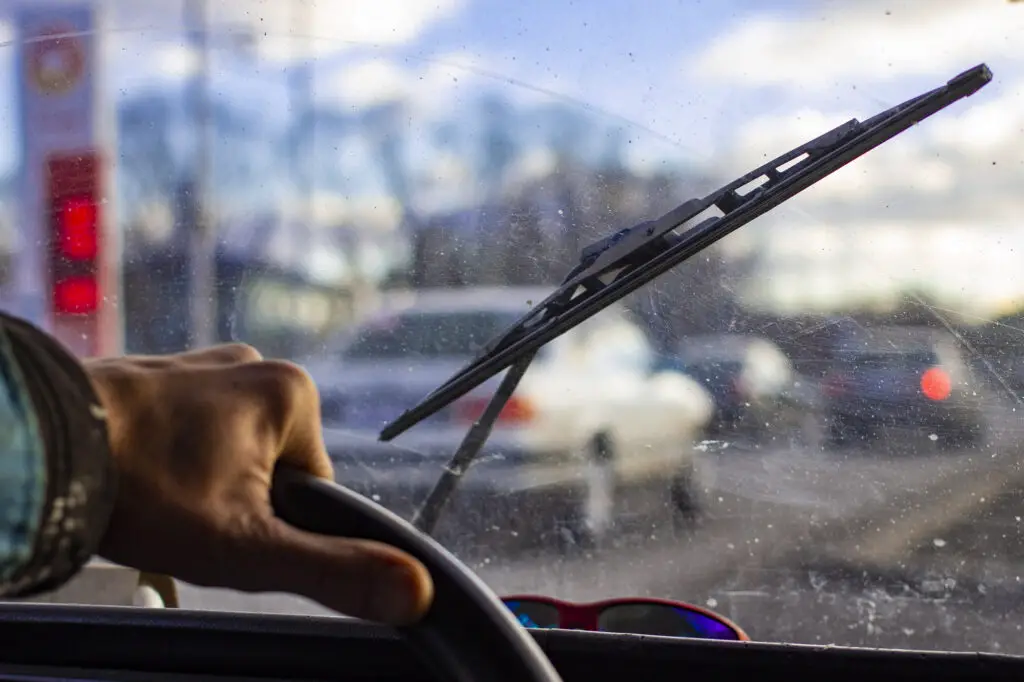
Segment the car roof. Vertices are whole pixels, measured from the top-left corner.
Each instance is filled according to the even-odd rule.
[[[734,359],[739,360],[743,359],[748,353],[757,348],[778,348],[775,344],[768,339],[752,334],[730,334],[703,334],[684,337],[677,345],[677,352],[681,355],[696,360]]]
[[[555,286],[484,286],[479,287],[443,288],[391,292],[385,295],[381,307],[374,316],[399,314],[404,312],[427,313],[450,313],[486,311],[520,316],[524,315],[555,291]],[[614,320],[628,317],[625,306],[620,302],[615,302],[593,316],[591,320]]]
[[[555,287],[495,287],[440,288],[395,292],[385,295],[383,308],[393,313],[406,311],[427,312],[462,312],[483,311],[506,312],[514,314],[524,314],[555,291]]]

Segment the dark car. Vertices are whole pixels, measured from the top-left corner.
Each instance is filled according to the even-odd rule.
[[[946,447],[982,445],[986,437],[986,423],[983,409],[985,386],[965,360],[954,337],[945,331],[916,327],[863,328],[845,335],[837,341],[833,355],[834,369],[824,385],[829,427],[829,440],[836,445],[870,441],[878,437],[887,427],[910,428],[926,431],[929,438]]]
[[[692,377],[708,390],[714,400],[715,410],[708,428],[708,435],[712,437],[744,437],[760,443],[795,439],[806,445],[817,445],[820,441],[820,397],[815,382],[799,375],[784,352],[772,341],[755,335],[737,334],[687,336],[678,346],[675,354],[662,356],[658,362],[658,369],[674,369]]]

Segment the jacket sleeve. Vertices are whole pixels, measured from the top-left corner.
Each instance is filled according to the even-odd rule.
[[[72,577],[97,551],[113,509],[116,483],[102,406],[80,363],[51,336],[22,320],[0,312],[0,597],[23,597],[55,589]]]

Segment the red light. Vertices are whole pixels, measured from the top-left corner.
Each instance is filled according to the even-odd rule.
[[[99,306],[99,296],[98,285],[95,277],[87,276],[73,276],[56,281],[53,287],[53,308],[56,313],[70,315],[81,315],[95,313]]]
[[[513,395],[508,401],[499,414],[497,422],[505,424],[530,422],[536,415],[536,410],[530,402]],[[488,398],[474,398],[461,399],[456,405],[458,418],[463,421],[474,422],[481,417],[489,401]]]
[[[66,198],[57,205],[57,233],[56,238],[60,254],[64,257],[73,260],[91,260],[97,257],[98,250],[97,207],[91,196],[81,195]]]
[[[921,378],[921,389],[923,394],[931,400],[940,401],[947,399],[952,394],[952,384],[949,376],[945,371],[938,367],[933,367],[924,372]]]

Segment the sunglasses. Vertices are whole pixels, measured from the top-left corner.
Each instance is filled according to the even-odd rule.
[[[502,598],[505,604],[524,627],[570,629],[606,632],[735,641],[749,641],[748,634],[727,619],[711,611],[681,602],[667,600],[632,598],[607,600],[585,604],[577,604],[546,597],[530,596],[511,596]]]

